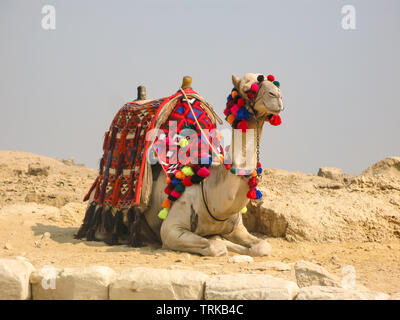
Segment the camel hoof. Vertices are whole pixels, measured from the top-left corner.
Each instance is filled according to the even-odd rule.
[[[228,255],[228,252],[227,247],[222,241],[214,240],[210,240],[209,248],[210,252],[210,256],[223,256]]]
[[[266,241],[261,241],[259,242],[251,247],[250,247],[249,251],[249,255],[254,256],[268,256],[271,254],[272,250],[272,248],[270,244]]]

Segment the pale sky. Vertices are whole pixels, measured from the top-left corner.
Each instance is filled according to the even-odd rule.
[[[265,126],[261,152],[263,166],[315,174],[320,166],[340,167],[347,173],[358,173],[373,163],[388,156],[400,156],[400,80],[400,0],[368,1],[303,0],[283,1],[203,1],[164,0],[154,1],[0,0],[0,149],[25,151],[58,158],[74,157],[76,162],[97,169],[101,152],[103,136],[117,111],[127,102],[136,98],[136,87],[141,84],[147,87],[148,98],[158,98],[172,95],[179,88],[183,75],[192,75],[194,89],[211,103],[221,115],[231,88],[231,73],[241,76],[248,72],[272,74],[280,81],[285,109],[281,115],[283,123],[280,127]],[[56,10],[56,30],[45,31],[41,25],[43,5],[53,5]],[[356,10],[356,30],[344,30],[341,25],[343,5],[352,4]]]

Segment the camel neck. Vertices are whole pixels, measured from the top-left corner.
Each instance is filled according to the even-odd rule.
[[[249,128],[244,132],[238,129],[232,129],[232,142],[231,147],[232,165],[239,169],[251,170],[256,168],[258,160],[257,157],[257,152],[259,147],[258,142],[261,136],[262,128],[262,122],[261,124],[255,120],[249,120]]]

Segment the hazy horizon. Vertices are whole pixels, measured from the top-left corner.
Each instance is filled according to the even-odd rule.
[[[335,166],[347,173],[358,173],[374,163],[388,156],[399,156],[400,112],[399,100],[400,48],[400,2],[395,0],[373,1],[322,1],[312,0],[290,1],[218,1],[187,2],[182,0],[137,2],[133,1],[50,1],[3,0],[0,5],[0,102],[2,113],[0,120],[0,149],[23,151],[65,159],[73,157],[76,162],[97,169],[104,135],[117,111],[128,101],[135,99],[137,85],[146,85],[148,97],[156,99],[173,94],[178,88],[184,75],[192,76],[194,89],[212,104],[222,118],[226,99],[232,87],[231,78],[232,72],[240,77],[249,72],[272,74],[280,81],[285,109],[281,115],[283,123],[280,127],[265,126],[261,150],[263,166],[315,174],[320,166]],[[41,25],[43,5],[53,5],[56,10],[56,30],[44,30]],[[356,10],[356,30],[343,30],[341,7],[352,4]]]

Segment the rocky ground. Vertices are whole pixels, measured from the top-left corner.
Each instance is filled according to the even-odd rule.
[[[108,266],[117,271],[133,267],[154,267],[174,269],[194,269],[210,275],[219,275],[231,273],[266,274],[289,280],[296,281],[295,263],[302,259],[324,267],[329,274],[340,282],[349,272],[342,268],[349,265],[354,267],[357,283],[376,291],[392,294],[400,291],[400,158],[388,158],[375,164],[359,175],[345,175],[339,169],[323,168],[315,175],[273,169],[265,170],[261,185],[265,200],[252,204],[244,219],[249,229],[270,242],[274,253],[269,257],[255,257],[253,261],[234,261],[232,253],[227,257],[203,257],[186,253],[174,252],[152,247],[134,248],[123,246],[109,246],[99,242],[78,241],[73,238],[83,218],[86,205],[81,201],[96,176],[96,171],[74,163],[72,159],[62,160],[16,151],[0,151],[0,258],[26,257],[37,269],[47,265],[58,267],[72,267],[96,265]],[[302,293],[304,297],[313,296],[313,291]]]

